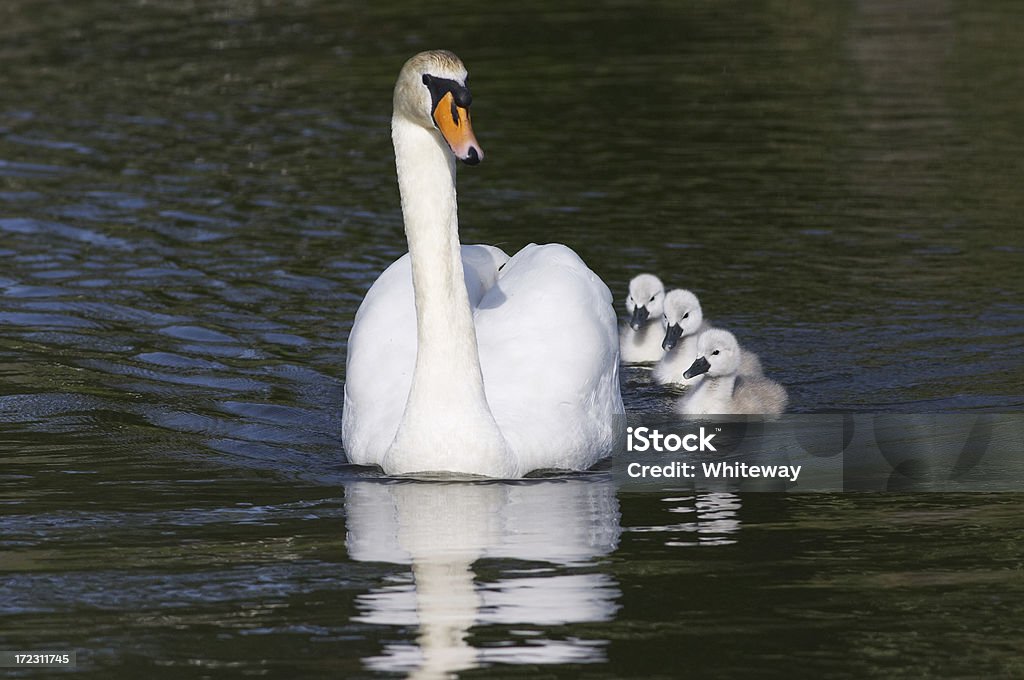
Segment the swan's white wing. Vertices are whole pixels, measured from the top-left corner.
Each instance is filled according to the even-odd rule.
[[[607,287],[572,250],[560,244],[528,245],[504,265],[494,286],[486,292],[476,309],[476,327],[486,394],[493,415],[524,470],[543,468],[586,469],[611,452],[618,418],[624,412],[619,391],[618,364],[619,341],[611,295]]]
[[[415,307],[410,258],[407,253],[389,266],[378,278],[367,293],[356,314],[348,341],[342,438],[349,461],[359,464],[379,464],[393,439],[406,405],[417,351]],[[498,269],[510,258],[498,248],[485,245],[463,245],[461,251],[470,305],[477,306],[496,280]]]

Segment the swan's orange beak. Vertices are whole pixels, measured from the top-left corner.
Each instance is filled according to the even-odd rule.
[[[457,105],[453,94],[449,91],[440,98],[433,112],[433,119],[455,156],[469,165],[477,165],[483,158],[484,154],[473,132],[468,109]]]

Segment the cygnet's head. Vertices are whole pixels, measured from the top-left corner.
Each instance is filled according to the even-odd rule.
[[[631,316],[629,324],[634,330],[638,330],[652,318],[657,319],[663,314],[663,305],[665,294],[663,284],[659,278],[650,274],[641,274],[631,279],[629,287],[629,293],[626,300],[626,307]]]
[[[726,376],[733,374],[738,370],[740,363],[740,349],[737,341],[733,334],[727,331],[719,329],[711,329],[702,333],[698,339],[697,352],[697,358],[689,368],[683,374],[684,378],[689,379],[705,373],[710,377]]]
[[[663,325],[665,329],[665,335],[662,346],[665,351],[671,350],[681,338],[696,333],[703,322],[702,310],[698,298],[691,291],[683,289],[674,289],[665,295],[664,302]]]
[[[408,60],[402,68],[395,86],[393,102],[395,119],[405,119],[437,133],[447,144],[455,156],[467,164],[474,165],[483,160],[483,152],[476,139],[471,126],[469,113],[472,97],[466,84],[467,70],[459,58],[451,52],[443,50],[433,50],[419,53]]]

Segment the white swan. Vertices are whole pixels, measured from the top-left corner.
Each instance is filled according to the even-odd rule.
[[[667,293],[664,300],[663,326],[665,330],[662,344],[665,354],[652,371],[654,379],[661,384],[673,384],[691,387],[702,379],[701,374],[689,379],[683,377],[683,373],[692,363],[697,356],[697,341],[700,333],[711,328],[710,322],[704,319],[700,302],[694,293],[684,289],[675,289]],[[737,373],[742,376],[763,376],[763,369],[759,358],[755,353],[740,347],[740,363]]]
[[[356,464],[380,465],[386,473],[448,472],[510,478],[541,468],[585,469],[611,453],[623,408],[619,389],[616,321],[609,290],[572,250],[560,244],[527,246],[511,258],[491,246],[459,246],[455,182],[455,157],[474,165],[484,157],[471,129],[468,109],[471,99],[462,62],[448,51],[430,51],[412,57],[402,69],[395,87],[392,132],[409,253],[388,267],[371,287],[357,312],[349,338],[342,439],[349,459]]]
[[[664,287],[660,279],[652,274],[640,274],[630,281],[626,305],[631,320],[620,331],[620,348],[622,361],[626,363],[652,362],[660,359],[663,355],[662,344],[663,332],[659,321],[663,313]]]
[[[740,347],[732,333],[719,329],[711,329],[701,334],[698,340],[697,351],[698,356],[684,374],[687,379],[704,374],[703,378],[697,386],[678,401],[677,408],[681,413],[688,415],[715,415],[748,414],[778,415],[784,412],[788,399],[785,389],[778,383],[763,376],[745,376],[737,374],[740,363]]]

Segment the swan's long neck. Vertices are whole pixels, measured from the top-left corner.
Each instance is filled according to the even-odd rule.
[[[391,123],[404,221],[411,261],[417,321],[417,355],[408,402],[396,438],[385,460],[385,470],[397,472],[441,470],[502,476],[514,474],[511,469],[493,470],[496,458],[508,458],[505,444],[486,402],[474,321],[466,287],[458,231],[454,158],[438,135],[396,114]]]
[[[455,180],[455,159],[436,134],[397,116],[393,123],[393,135],[405,228],[411,258],[417,317],[418,356],[416,366],[417,374],[436,373],[447,375],[483,395],[482,379],[474,325],[465,282],[459,242]]]

